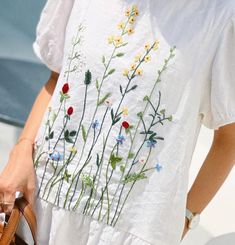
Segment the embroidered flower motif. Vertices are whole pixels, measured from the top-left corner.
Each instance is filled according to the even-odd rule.
[[[120,36],[118,36],[114,38],[114,41],[116,46],[121,46],[119,45],[123,44],[123,38]]]
[[[162,164],[161,166],[158,162],[155,166],[155,169],[159,172],[160,172],[162,168]]]
[[[150,44],[148,43],[146,43],[145,46],[144,46],[146,50],[149,50],[150,48]]]
[[[135,22],[135,18],[132,16],[131,18],[130,16],[129,23],[132,24]]]
[[[123,76],[128,76],[129,74],[129,69],[125,68],[123,71]]]
[[[128,36],[129,35],[130,35],[134,33],[134,29],[131,27],[127,29]]]
[[[159,40],[156,40],[154,44],[153,49],[154,50],[156,51],[158,49],[160,41],[159,43]]]
[[[105,102],[106,106],[110,108],[112,106],[112,102],[111,99],[106,99]]]
[[[124,29],[125,28],[125,24],[122,20],[118,25],[118,29]]]
[[[111,44],[114,42],[114,36],[112,35],[108,37],[108,43]]]
[[[151,60],[151,56],[150,55],[146,55],[144,59],[145,61],[146,62],[147,62]]]
[[[130,9],[128,9],[125,11],[125,15],[128,17],[129,17],[131,13]]]
[[[137,75],[142,75],[143,74],[143,70],[142,69],[138,69],[136,72]]]
[[[131,70],[135,70],[136,68],[136,64],[132,64],[131,66]]]
[[[117,143],[122,145],[123,143],[124,140],[125,142],[125,137],[123,135],[119,134],[116,139],[117,141]]]
[[[150,139],[147,141],[147,147],[151,147],[149,148],[155,147],[155,144],[158,142],[156,140]]]
[[[134,62],[139,62],[141,59],[141,54],[137,54],[134,59],[136,61]]]
[[[67,115],[70,116],[72,115],[74,110],[73,111],[73,107],[69,107],[67,110]]]
[[[62,90],[63,94],[67,94],[69,90],[69,84],[67,83],[65,83],[62,88]]]
[[[92,128],[95,129],[97,129],[99,125],[99,123],[97,119],[92,123]]]
[[[130,125],[129,124],[127,121],[123,121],[122,124],[122,126],[126,129],[128,129]]]
[[[125,116],[129,115],[128,114],[128,107],[123,107],[122,110],[122,114]]]
[[[74,154],[78,153],[77,152],[77,149],[74,147],[72,147],[68,150]]]
[[[62,160],[63,156],[64,155],[58,152],[59,151],[55,151],[51,152],[50,150],[50,154],[48,151],[49,155],[49,158],[52,160],[58,161]]]
[[[146,157],[142,156],[143,157],[140,157],[138,161],[140,162],[138,163],[145,164],[146,162]]]

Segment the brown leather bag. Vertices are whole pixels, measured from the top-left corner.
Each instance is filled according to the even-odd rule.
[[[23,196],[22,197],[16,198],[15,201],[14,206],[11,212],[5,225],[0,225],[0,245],[27,245],[27,244],[20,236],[16,234],[16,231],[22,216],[23,215],[27,222],[31,231],[34,242],[34,245],[38,244],[37,243],[36,238],[37,225],[36,216],[34,212],[32,207]]]

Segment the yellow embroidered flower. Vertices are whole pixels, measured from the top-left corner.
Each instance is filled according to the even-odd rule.
[[[136,72],[137,75],[142,75],[143,74],[143,70],[142,69],[138,69]]]
[[[112,35],[108,37],[108,43],[111,44],[114,42],[114,36]]]
[[[74,154],[78,153],[77,152],[77,149],[74,147],[72,147],[68,150]]]
[[[125,12],[125,16],[128,16],[129,17],[131,13],[130,9],[127,9]]]
[[[133,13],[134,11],[138,11],[138,8],[136,4],[134,4],[133,3],[132,8]]]
[[[146,50],[150,49],[150,44],[148,43],[146,43],[144,47],[145,47]]]
[[[114,40],[115,42],[115,43],[117,46],[122,44],[123,42],[123,40],[121,36],[117,36],[117,38],[116,36]]]
[[[122,110],[122,114],[125,116],[129,115],[128,114],[128,107],[123,107]]]
[[[150,55],[146,55],[144,59],[145,61],[146,62],[147,62],[151,60],[151,56]]]
[[[156,40],[153,47],[153,50],[157,50],[159,46],[159,40]]]
[[[131,70],[134,70],[136,68],[136,64],[132,64],[131,66]]]
[[[134,29],[133,28],[129,28],[127,31],[128,35],[133,34],[134,33]]]
[[[137,10],[135,10],[134,13],[135,16],[139,16],[139,11]]]
[[[129,72],[129,70],[128,69],[124,69],[123,74],[124,76],[128,76]]]
[[[141,54],[137,54],[134,59],[136,63],[137,62],[140,61],[141,57]]]
[[[136,19],[132,16],[131,18],[130,16],[129,23],[132,24],[133,24],[135,20]]]
[[[122,20],[118,25],[119,30],[120,29],[124,29],[125,28],[125,24]]]

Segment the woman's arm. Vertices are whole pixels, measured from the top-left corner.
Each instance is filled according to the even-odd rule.
[[[214,137],[211,148],[188,194],[187,199],[187,207],[193,212],[201,213],[215,195],[226,179],[233,167],[235,162],[235,123],[231,123],[221,127],[219,129],[214,131]],[[187,221],[185,218],[185,226],[182,238],[183,238],[187,231]]]
[[[0,175],[0,200],[7,202],[14,202],[16,190],[22,192],[29,203],[33,205],[34,201],[35,179],[35,173],[33,165],[33,160],[32,156],[33,150],[33,145],[34,141],[45,111],[47,107],[55,88],[59,74],[52,71],[50,77],[46,83],[40,91],[33,105],[21,134],[18,141],[14,146],[10,152],[8,161],[5,167]],[[10,213],[13,207],[13,204],[2,207],[0,205],[0,212]]]

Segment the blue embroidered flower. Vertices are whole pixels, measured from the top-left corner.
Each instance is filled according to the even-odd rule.
[[[62,160],[63,156],[63,154],[61,154],[57,151],[53,151],[52,153],[49,153],[49,158],[52,160],[58,161]]]
[[[92,128],[95,129],[97,129],[99,125],[99,123],[97,119],[92,123]]]
[[[123,135],[119,134],[116,139],[118,143],[119,145],[119,143],[122,144],[124,143],[122,142],[126,139],[125,138]]]
[[[162,164],[161,166],[158,162],[155,166],[155,169],[159,172],[160,172],[162,168]]]
[[[150,139],[147,141],[147,147],[151,147],[149,148],[155,147],[155,144],[158,142],[156,140]]]

